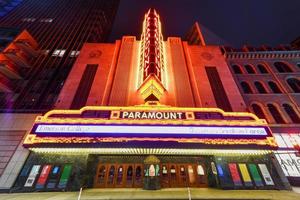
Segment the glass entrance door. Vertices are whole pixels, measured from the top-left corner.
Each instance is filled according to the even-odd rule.
[[[161,167],[161,187],[166,188],[170,187],[170,169],[168,164],[162,164]]]
[[[134,175],[134,187],[138,188],[143,187],[143,176],[144,178],[143,173],[144,175],[143,165],[141,164],[135,164]]]
[[[98,165],[94,182],[94,187],[105,188],[120,188],[124,187],[131,188],[133,187],[138,188],[143,188],[144,169],[144,165],[141,163],[130,163],[125,164],[107,163],[106,164],[100,163]],[[201,163],[163,163],[158,167],[160,168],[159,172],[160,182],[162,188],[176,187],[207,187],[207,177],[205,165]]]
[[[178,172],[177,176],[178,174],[178,187],[187,187],[188,185],[187,178],[188,180],[187,172],[187,168],[185,164],[180,164],[178,165],[177,166]]]
[[[105,187],[106,179],[106,173],[107,169],[106,171],[107,166],[103,164],[102,164],[98,165],[98,166],[94,182],[94,187]]]
[[[117,172],[116,176],[115,187],[123,187],[124,183],[124,176],[125,178],[124,173],[124,165],[118,165],[117,171],[116,174]]]

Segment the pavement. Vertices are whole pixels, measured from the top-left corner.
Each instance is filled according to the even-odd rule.
[[[80,200],[136,200],[152,200],[159,199],[166,200],[170,199],[183,200],[183,199],[188,200],[198,199],[209,200],[219,200],[223,199],[228,200],[300,200],[300,194],[292,191],[263,190],[223,190],[208,188],[190,188],[190,199],[189,196],[189,192],[187,188],[176,188],[164,189],[155,191],[151,191],[139,189],[126,188],[121,188],[119,189],[89,189],[83,190],[82,194],[80,198],[78,198],[79,192],[49,192],[27,193],[0,194],[0,200]]]

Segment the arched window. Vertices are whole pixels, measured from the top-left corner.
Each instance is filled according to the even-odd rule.
[[[256,87],[258,92],[261,93],[267,93],[267,92],[265,88],[262,83],[261,83],[257,81],[253,84],[255,84],[255,88]]]
[[[271,89],[273,92],[274,93],[282,93],[278,86],[275,82],[271,81],[269,81],[268,84]]]
[[[254,70],[253,66],[249,65],[246,65],[244,66],[247,72],[247,73],[251,74],[255,74],[255,70]]]
[[[286,63],[280,62],[275,62],[274,65],[279,73],[283,73],[292,72],[292,70]]]
[[[257,66],[260,72],[260,73],[265,74],[269,73],[268,72],[268,71],[264,65],[260,64],[257,65]]]
[[[286,80],[288,81],[287,82],[295,94],[296,93],[300,93],[300,80],[299,80],[295,78],[290,78]]]
[[[249,84],[248,83],[243,81],[242,83],[241,81],[241,86],[243,90],[244,93],[249,94],[253,93],[253,92]]]
[[[233,65],[232,68],[235,74],[242,74],[242,72],[241,67],[237,65]]]
[[[282,124],[285,123],[285,122],[277,108],[277,107],[271,104],[267,104],[268,108],[274,119],[276,123]]]
[[[264,113],[262,108],[257,104],[252,104],[252,109],[255,115],[261,119],[266,119],[266,117]]]
[[[293,107],[288,104],[283,104],[283,107],[285,111],[289,116],[293,123],[300,123],[300,119],[298,115],[294,109]]]

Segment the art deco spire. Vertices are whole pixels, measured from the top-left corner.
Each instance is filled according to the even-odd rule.
[[[151,8],[145,15],[143,26],[143,31],[141,35],[139,70],[139,90],[145,101],[159,100],[163,94],[165,90],[164,86],[165,84],[165,79],[164,75],[165,69],[164,53],[163,38],[161,30],[161,24],[159,16],[156,11],[156,10]]]

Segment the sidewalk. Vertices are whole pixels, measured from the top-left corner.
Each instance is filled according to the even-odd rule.
[[[88,189],[83,191],[82,195],[80,200],[122,200],[120,199],[128,200],[132,200],[136,199],[141,200],[150,200],[161,199],[165,200],[170,199],[184,199],[189,200],[188,191],[186,188],[178,188],[166,189],[155,191],[148,191],[140,189],[128,189],[122,188],[120,189]],[[234,200],[265,200],[269,199],[280,200],[296,200],[300,199],[300,194],[290,191],[261,190],[257,191],[253,190],[222,190],[207,188],[191,188],[191,200],[196,199],[215,200],[219,199]],[[0,200],[78,200],[78,192],[41,192],[39,193],[26,193],[4,194],[0,194]]]

